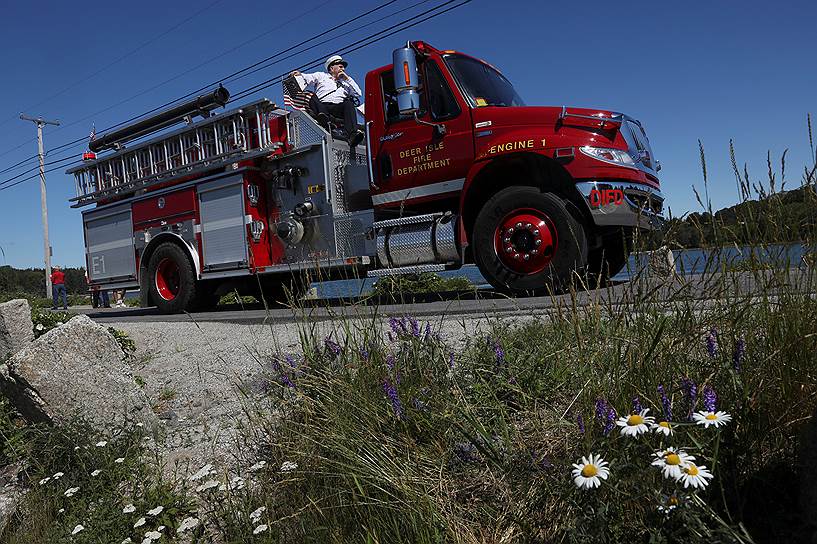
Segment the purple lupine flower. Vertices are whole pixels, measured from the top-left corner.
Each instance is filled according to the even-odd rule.
[[[395,317],[391,317],[390,319],[389,317],[389,325],[391,330],[394,334],[399,336],[400,332],[399,328],[401,324],[399,320]],[[404,330],[404,325],[403,328]]]
[[[431,327],[429,322],[427,322],[425,327],[424,334],[424,342],[428,342],[430,340],[431,336]]]
[[[697,399],[698,388],[694,381],[684,376],[681,380],[681,387],[685,394],[689,409],[687,419],[691,419]]]
[[[402,405],[400,401],[396,387],[391,384],[388,380],[384,380],[383,387],[384,391],[389,399],[391,403],[394,414],[398,419],[402,419],[403,413]]]
[[[595,418],[600,424],[604,424],[606,420],[609,406],[606,400],[602,398],[598,398],[595,402]]]
[[[703,395],[704,403],[704,410],[711,412],[715,412],[716,408],[717,399],[717,395],[713,387],[708,384],[704,387]]]
[[[614,429],[617,416],[616,410],[612,405],[608,405],[608,411],[606,417],[606,421],[605,425],[603,429],[603,434],[606,436]]]
[[[294,369],[297,368],[298,364],[294,357],[291,355],[287,354],[285,357],[285,361],[289,364],[290,367]]]
[[[717,329],[714,327],[712,327],[709,332],[707,336],[706,341],[707,352],[710,358],[716,357],[718,348],[717,333]]]
[[[294,383],[284,370],[281,364],[279,359],[277,357],[273,359],[273,368],[277,373],[282,384],[289,388],[296,388]],[[290,356],[286,356],[286,359],[294,369],[293,361],[294,362]]]
[[[331,337],[326,337],[324,341],[325,346],[326,350],[330,351],[334,356],[338,356],[342,350],[341,346],[330,338]]]
[[[667,420],[671,420],[672,418],[671,403],[665,391],[664,387],[661,383],[657,388],[657,390],[661,398],[661,401],[664,414]]]
[[[359,348],[359,352],[361,357],[364,361],[368,361],[370,357],[370,353],[369,352],[364,345]]]
[[[466,462],[470,462],[474,461],[478,459],[477,454],[477,449],[472,443],[468,442],[459,442],[455,444],[453,449],[455,454],[461,461]]]
[[[736,343],[735,348],[733,355],[733,366],[736,373],[741,371],[743,359],[745,355],[746,343],[743,338],[739,338]]]
[[[450,352],[449,355],[449,359],[448,364],[450,369],[453,369],[455,364],[455,356],[454,352]]]
[[[387,355],[385,363],[386,363],[387,368],[391,371],[393,371],[395,367],[395,359],[394,355],[390,353],[390,354]]]
[[[581,414],[582,413],[577,413],[577,423],[580,433],[583,434],[585,433],[585,427],[583,418]]]
[[[638,396],[634,396],[632,400],[633,411],[636,413],[640,413],[643,409],[643,407]]]
[[[493,342],[493,350],[495,354],[496,364],[497,367],[504,365],[505,361],[505,354],[504,350],[499,342]]]
[[[419,338],[421,334],[421,327],[419,321],[411,316],[406,316],[411,326],[411,333],[415,338]]]

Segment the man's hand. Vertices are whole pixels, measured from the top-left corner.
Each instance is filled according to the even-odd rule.
[[[349,77],[345,72],[345,70],[342,66],[339,72],[338,71],[337,79],[344,80],[349,78]]]

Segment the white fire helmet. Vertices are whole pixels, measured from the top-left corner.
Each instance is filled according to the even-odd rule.
[[[325,66],[326,71],[329,71],[329,67],[333,64],[339,62],[344,66],[344,68],[348,66],[348,62],[343,59],[340,55],[332,55],[326,59],[324,66]]]

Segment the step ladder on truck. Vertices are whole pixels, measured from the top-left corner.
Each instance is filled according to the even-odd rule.
[[[626,262],[633,231],[660,226],[663,199],[657,175],[659,169],[642,124],[628,115],[597,109],[525,106],[507,79],[493,66],[460,52],[442,51],[417,40],[393,51],[392,64],[368,72],[365,83],[365,141],[353,148],[320,126],[307,112],[260,99],[237,108],[227,109],[229,93],[222,88],[93,139],[81,165],[67,171],[75,177],[74,207],[82,207],[88,276],[92,287],[104,289],[140,289],[142,304],[169,313],[211,308],[223,293],[233,290],[280,300],[288,290],[296,294],[305,288],[305,273],[313,272],[323,278],[388,275],[450,270],[472,262],[496,289],[516,295],[537,294],[564,287],[580,274],[612,275]]]

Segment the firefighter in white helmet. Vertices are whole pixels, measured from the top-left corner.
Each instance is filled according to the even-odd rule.
[[[354,100],[362,95],[361,89],[351,76],[346,73],[347,62],[339,55],[332,55],[325,60],[325,72],[308,73],[292,72],[292,76],[301,75],[304,79],[307,86],[314,85],[315,92],[310,101],[309,107],[316,115],[317,120],[324,128],[328,128],[329,115],[344,119],[344,130],[349,144],[353,147],[360,143],[363,138],[363,134],[357,127],[356,107]]]

